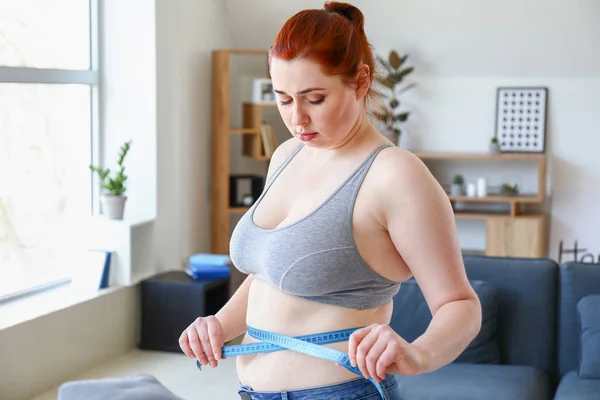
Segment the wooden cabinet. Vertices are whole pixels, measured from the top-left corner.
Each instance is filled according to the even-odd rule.
[[[537,193],[532,195],[490,195],[483,197],[449,196],[457,219],[473,219],[485,221],[485,255],[492,256],[535,257],[546,257],[548,252],[548,216],[546,212],[537,210],[528,210],[526,206],[542,204],[546,198],[546,155],[535,153],[503,153],[499,154],[475,153],[415,152],[415,154],[426,163],[437,160],[471,162],[503,161],[508,162],[519,160],[532,162],[537,168]],[[490,211],[468,211],[460,210],[455,207],[457,202],[466,203],[502,203],[508,205],[508,211],[504,212]]]
[[[486,226],[486,255],[493,256],[536,257],[546,257],[548,252],[548,237],[547,233],[548,229],[548,218],[546,214],[536,214],[532,215],[524,215],[517,217],[487,218],[485,222]]]

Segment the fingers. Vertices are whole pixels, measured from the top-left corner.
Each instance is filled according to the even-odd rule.
[[[208,323],[208,335],[209,339],[212,349],[212,353],[216,360],[220,360],[222,356],[222,349],[224,340],[222,335],[220,323]]]
[[[376,330],[371,330],[361,341],[358,345],[356,352],[356,357],[357,365],[360,370],[367,379],[371,376],[368,369],[367,364],[367,355],[372,347],[377,342],[378,336]]]
[[[195,357],[200,361],[202,365],[207,365],[208,361],[204,353],[202,346],[201,340],[196,329],[188,329],[187,332],[188,341],[193,351]]]
[[[194,352],[191,348],[189,343],[187,334],[187,330],[181,334],[178,342],[184,354],[191,358],[195,358]]]
[[[398,358],[400,350],[399,351],[400,347],[397,342],[391,341],[387,343],[385,349],[379,357],[376,363],[376,373],[379,378],[383,380],[385,378],[388,367],[394,363]]]
[[[218,365],[218,360],[222,358],[223,336],[220,321],[213,316],[199,318],[186,329],[179,338],[179,343],[183,352],[189,357],[198,359],[202,365],[209,365],[214,368]]]
[[[357,331],[350,336],[349,343],[349,357],[353,366],[357,366],[365,378],[373,378],[376,382],[385,379],[387,369],[399,357],[400,347],[393,330],[388,325],[373,325]]]
[[[200,330],[199,329],[198,334],[202,348],[206,356],[211,367],[216,367],[216,362],[214,356],[212,346],[208,334],[208,329],[204,329]]]
[[[368,352],[364,358],[365,362],[365,367],[368,372],[368,375],[372,377],[377,383],[381,380],[385,379],[385,367],[383,374],[378,373],[378,369],[377,367],[380,361],[380,357],[386,348],[388,342],[381,336],[376,338],[375,343],[367,350]]]
[[[353,367],[357,367],[356,352],[357,348],[365,336],[369,334],[372,328],[371,326],[359,329],[352,333],[349,339],[348,348],[348,353],[350,362]]]

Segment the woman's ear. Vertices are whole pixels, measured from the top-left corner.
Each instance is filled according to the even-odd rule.
[[[363,64],[358,67],[356,78],[356,99],[360,100],[364,99],[368,92],[370,87],[371,81],[370,76],[370,69],[367,64]]]

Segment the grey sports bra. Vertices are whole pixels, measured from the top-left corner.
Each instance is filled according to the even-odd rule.
[[[313,301],[356,309],[374,308],[386,303],[399,291],[400,283],[384,278],[369,267],[359,253],[352,232],[352,216],[355,201],[362,182],[379,151],[391,145],[383,145],[374,150],[352,175],[318,208],[305,217],[287,226],[273,229],[263,229],[254,224],[253,217],[255,209],[279,175],[305,145],[300,144],[267,182],[261,196],[241,218],[233,231],[230,243],[230,257],[234,266],[245,274],[254,274],[255,278],[267,281],[284,292]]]

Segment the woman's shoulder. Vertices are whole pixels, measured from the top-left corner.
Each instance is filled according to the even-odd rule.
[[[270,160],[268,169],[267,180],[271,177],[274,172],[289,158],[294,151],[302,142],[296,138],[293,137],[281,143],[274,151],[272,155]]]
[[[380,177],[389,183],[392,181],[402,181],[425,178],[427,174],[430,175],[430,171],[420,158],[413,153],[400,147],[392,146],[382,150],[375,159],[371,168],[373,175]]]
[[[413,153],[402,148],[395,146],[383,149],[375,159],[369,171],[371,185],[371,189],[375,191],[380,199],[392,197],[396,199],[401,198],[405,200],[414,199],[423,196],[437,196],[441,187],[425,163],[417,156]]]

